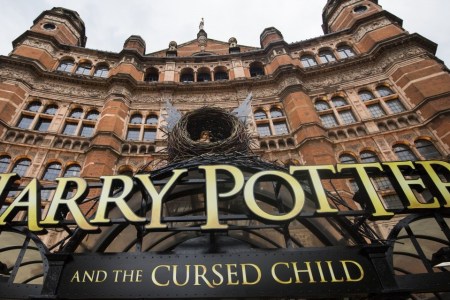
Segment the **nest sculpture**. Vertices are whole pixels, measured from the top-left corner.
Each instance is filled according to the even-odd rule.
[[[202,108],[186,113],[177,123],[168,135],[168,155],[170,161],[176,161],[186,159],[207,153],[227,153],[238,152],[247,153],[250,147],[250,136],[246,129],[245,125],[235,116],[221,108],[213,107],[202,107]]]

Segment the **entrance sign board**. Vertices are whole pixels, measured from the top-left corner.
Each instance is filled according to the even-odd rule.
[[[130,298],[199,298],[230,297],[289,297],[326,295],[326,290],[331,296],[379,293],[381,289],[379,277],[374,267],[366,252],[370,246],[365,248],[359,247],[304,248],[299,250],[285,250],[242,252],[230,254],[187,254],[173,255],[149,253],[128,253],[95,255],[75,254],[63,258],[66,260],[59,283],[57,293],[60,297],[69,299]]]

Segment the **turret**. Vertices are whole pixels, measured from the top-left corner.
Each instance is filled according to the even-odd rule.
[[[130,50],[134,50],[138,52],[139,54],[144,55],[145,53],[146,48],[146,44],[142,37],[137,35],[133,35],[129,37],[124,43],[123,49]]]
[[[274,27],[270,27],[264,29],[260,36],[260,43],[262,48],[266,48],[270,43],[280,41],[284,41],[284,39],[280,31]]]

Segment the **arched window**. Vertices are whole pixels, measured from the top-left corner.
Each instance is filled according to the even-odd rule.
[[[440,158],[441,156],[440,152],[439,152],[433,144],[433,143],[428,140],[422,139],[418,139],[420,140],[415,141],[415,146],[418,151],[424,158],[429,160],[432,159]]]
[[[16,162],[12,171],[12,173],[17,173],[19,176],[23,177],[26,173],[28,169],[31,164],[31,161],[28,159],[20,159],[20,160]]]
[[[307,68],[310,67],[318,65],[315,59],[312,55],[303,55],[300,60],[301,60],[303,67]]]
[[[98,119],[99,113],[97,110],[93,110],[89,111],[86,115],[85,119],[89,120],[93,120],[93,121]]]
[[[33,112],[38,112],[41,106],[41,102],[37,101],[35,101],[31,102],[27,107],[26,110]]]
[[[194,74],[192,69],[190,68],[186,68],[182,70],[181,69],[180,81],[183,82],[193,82],[194,80]]]
[[[377,91],[381,97],[383,97],[388,96],[393,94],[393,92],[389,87],[385,86],[380,86],[376,88]]]
[[[349,154],[341,154],[339,158],[340,163],[345,164],[350,164],[357,163],[357,161],[355,157],[353,155]]]
[[[11,159],[10,156],[5,155],[0,157],[0,173],[6,173],[8,171]]]
[[[281,109],[277,108],[271,108],[270,112],[271,118],[278,118],[284,116],[284,115]]]
[[[145,124],[150,125],[157,125],[158,123],[158,116],[154,115],[149,115],[146,119],[146,120]]]
[[[267,117],[266,113],[262,110],[258,110],[254,112],[254,117],[256,120],[267,119]]]
[[[369,91],[365,90],[358,92],[359,97],[362,102],[371,100],[375,98],[373,94]]]
[[[152,67],[152,68],[147,69],[144,79],[144,81],[149,82],[158,82],[159,80],[159,71],[155,68]]]
[[[344,46],[340,46],[337,48],[337,52],[338,52],[341,59],[343,59],[355,56],[355,53],[352,48],[346,45],[342,45]]]
[[[334,97],[331,100],[334,106],[335,107],[339,107],[348,105],[347,101],[342,97],[338,96]]]
[[[314,105],[316,110],[318,111],[322,111],[325,110],[330,109],[330,108],[329,104],[325,101],[321,100],[317,100],[319,101],[316,101]]]
[[[408,146],[400,144],[399,145],[395,145],[393,148],[393,150],[397,157],[400,161],[413,161],[417,160],[417,158]]]
[[[79,64],[76,70],[76,74],[81,75],[90,75],[91,70],[92,66],[91,63],[82,63],[80,64]]]
[[[57,69],[57,71],[67,72],[68,73],[72,72],[73,66],[74,68],[74,64],[73,60],[62,60]]]
[[[59,177],[61,170],[61,164],[59,163],[54,162],[54,163],[49,164],[46,169],[42,178],[43,180],[47,180],[52,181]]]
[[[54,115],[55,115],[58,109],[58,106],[56,105],[49,105],[45,108],[44,112],[45,114]]]
[[[265,75],[264,68],[263,64],[260,62],[254,62],[250,64],[250,76],[253,77],[261,76]]]
[[[95,69],[93,76],[96,77],[100,77],[104,78],[108,77],[109,71],[109,67],[106,65],[97,65],[97,67]]]
[[[79,165],[75,164],[72,165],[71,165],[67,168],[66,169],[64,173],[63,177],[79,177],[81,169],[82,168]]]
[[[142,122],[142,115],[140,114],[133,114],[130,118],[130,119],[129,123],[132,124],[141,124]]]
[[[197,82],[204,82],[211,81],[211,74],[209,69],[205,68],[201,68],[198,70],[197,77]]]
[[[376,153],[372,151],[364,151],[360,153],[360,158],[361,162],[365,163],[378,162],[379,162],[379,159]]]
[[[219,69],[214,72],[214,79],[215,81],[222,80],[228,80],[229,78],[228,73],[223,69]]]
[[[76,108],[74,109],[70,112],[69,117],[73,118],[77,118],[77,119],[81,118],[82,114],[83,114],[83,110],[80,108]]]
[[[327,63],[336,61],[336,59],[332,51],[328,50],[323,50],[319,52],[319,56],[322,63]]]

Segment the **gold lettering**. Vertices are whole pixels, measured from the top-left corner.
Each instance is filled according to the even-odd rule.
[[[447,183],[442,181],[432,166],[434,165],[444,167],[450,172],[450,164],[446,162],[440,161],[419,161],[414,164],[421,166],[425,170],[426,176],[430,179],[427,187],[431,189],[434,194],[439,195],[440,199],[446,208],[450,208],[450,182]]]
[[[347,281],[348,282],[356,282],[361,281],[364,277],[364,271],[361,265],[357,262],[349,260],[342,260],[341,263],[343,267]],[[351,276],[347,266],[347,264],[352,264],[356,266],[359,270],[360,273],[358,278],[351,278]]]
[[[106,218],[107,208],[109,204],[115,204],[122,213],[123,215],[128,221],[138,223],[147,221],[142,217],[137,216],[130,208],[127,204],[125,199],[129,196],[133,189],[133,181],[130,177],[123,175],[118,175],[114,176],[104,176],[100,177],[103,182],[103,186],[100,197],[98,202],[98,206],[97,211],[93,220],[90,222],[94,224],[97,223],[109,223],[110,219]],[[123,190],[120,195],[111,196],[113,189],[113,182],[116,181],[122,181],[123,185]]]
[[[114,275],[115,273],[114,282],[118,282],[118,279],[119,273],[122,273],[122,270],[113,270]]]
[[[296,217],[301,211],[304,205],[305,201],[305,197],[304,192],[301,186],[297,180],[292,176],[286,173],[278,171],[262,171],[251,176],[248,181],[244,188],[244,199],[247,206],[254,214],[266,220],[279,222],[283,221],[287,221]],[[254,187],[257,181],[264,176],[274,176],[279,177],[283,180],[290,185],[293,196],[293,206],[290,212],[283,215],[273,215],[266,212],[259,207],[256,200],[254,193]]]
[[[322,261],[315,261],[316,264],[318,268],[320,277],[321,278],[320,282],[322,283],[326,283],[328,281],[326,281],[324,276],[322,267],[321,262]]]
[[[206,283],[208,287],[213,288],[215,287],[208,281],[208,280],[205,275],[206,275],[207,270],[206,266],[202,265],[194,265],[195,275],[195,281],[194,285],[201,285],[199,282],[200,277],[205,283]],[[200,267],[202,272],[200,274]]]
[[[215,165],[211,166],[200,166],[199,169],[205,170],[206,186],[206,210],[207,220],[206,224],[201,226],[201,229],[205,230],[218,229],[227,229],[229,225],[220,224],[219,220],[218,211],[218,198],[221,197],[225,198],[230,197],[238,193],[242,188],[244,184],[244,176],[240,170],[237,167],[225,165]],[[217,170],[222,170],[227,172],[231,174],[234,180],[235,184],[233,188],[229,191],[225,193],[218,193],[217,188]]]
[[[7,221],[11,220],[16,215],[18,211],[23,210],[28,210],[28,229],[31,231],[40,231],[44,228],[38,225],[41,218],[41,206],[40,189],[40,185],[36,178],[33,178],[28,184],[21,192],[16,198],[7,208],[4,213],[0,217],[0,225],[5,225]],[[28,198],[28,201],[21,201]]]
[[[236,269],[237,265],[235,264],[226,264],[227,271],[228,277],[228,281],[227,285],[239,285],[239,280],[235,281],[233,281],[233,276],[236,276],[237,278],[237,273],[236,271],[232,271],[232,268]]]
[[[143,270],[136,270],[136,273],[135,282],[142,282]]]
[[[439,208],[440,205],[437,199],[433,196],[433,202],[429,203],[421,203],[419,202],[411,188],[411,186],[415,185],[425,189],[425,186],[421,178],[413,179],[406,179],[401,172],[400,167],[408,167],[412,169],[416,169],[411,161],[403,161],[401,162],[396,162],[382,163],[388,167],[389,167],[397,182],[400,187],[401,192],[405,195],[406,199],[410,204],[406,207],[409,209],[435,208]]]
[[[16,180],[20,178],[16,173],[3,173],[5,174],[0,174],[0,207],[4,206],[5,200],[9,191],[6,188],[6,187],[11,186],[12,183]]]
[[[343,282],[344,280],[344,278],[336,279],[334,272],[333,266],[332,265],[332,261],[326,261],[331,277],[332,280],[331,281],[332,283],[336,283]]]
[[[257,265],[248,263],[250,264],[243,264],[241,265],[242,273],[242,284],[245,285],[254,285],[260,282],[261,278],[261,271],[259,267]],[[253,268],[256,271],[257,275],[256,279],[254,281],[250,282],[248,281],[247,276],[247,267]]]
[[[217,268],[221,268],[223,267],[222,264],[216,264],[212,266],[212,270],[215,275],[219,278],[219,281],[217,282],[214,280],[211,282],[216,286],[222,285],[224,281],[224,277],[222,275],[217,269]]]
[[[178,265],[173,265],[173,281],[176,286],[185,286],[189,282],[190,276],[190,265],[185,265],[186,271],[186,277],[185,282],[181,283],[179,283],[177,278],[178,272]]]
[[[171,269],[169,265],[160,265],[156,267],[155,267],[152,272],[151,279],[152,277],[152,282],[156,285],[162,287],[167,286],[171,283],[170,282],[168,279],[166,283],[160,283],[156,278],[156,273],[159,268],[166,268],[170,273],[170,269]]]
[[[56,180],[58,183],[55,193],[50,205],[46,218],[39,223],[42,225],[56,225],[59,223],[56,219],[61,206],[66,206],[76,222],[81,229],[86,230],[95,230],[99,228],[90,224],[89,224],[77,204],[78,201],[83,201],[86,196],[88,192],[87,182],[82,178],[57,178]],[[69,187],[73,187],[74,183],[76,187],[76,193],[69,199],[64,198],[67,196]]]
[[[95,282],[98,283],[104,282],[107,278],[107,272],[103,270],[98,270],[96,274]]]
[[[281,284],[290,284],[292,283],[292,279],[291,278],[287,281],[284,281],[279,278],[276,273],[276,268],[281,265],[281,266],[285,266],[288,270],[289,268],[289,263],[285,262],[279,262],[272,265],[271,270],[271,274],[273,279],[277,282]]]
[[[86,282],[86,278],[87,280],[87,282],[93,282],[94,280],[95,272],[93,269],[92,273],[90,273],[87,271],[84,272],[83,278],[82,282]]]
[[[311,263],[309,262],[305,262],[306,266],[306,269],[300,270],[299,270],[297,266],[297,262],[292,262],[293,267],[294,269],[296,280],[295,284],[296,283],[302,283],[300,278],[299,273],[308,273],[309,279],[309,283],[315,283],[316,281],[314,280],[313,273],[311,267]]]
[[[382,170],[382,167],[380,163],[367,163],[363,164],[338,164],[337,167],[338,173],[345,169],[353,169],[356,171],[357,175],[356,179],[361,181],[363,187],[362,191],[366,193],[373,207],[374,211],[372,215],[375,217],[386,217],[395,215],[391,212],[387,212],[382,203],[381,199],[379,198],[377,193],[367,173],[366,169],[372,168]]]
[[[138,179],[142,186],[148,194],[152,200],[151,219],[149,224],[144,228],[149,229],[162,229],[167,228],[167,225],[161,223],[162,205],[163,199],[168,192],[173,188],[175,183],[181,175],[187,172],[187,169],[181,169],[177,170],[173,170],[173,174],[168,182],[164,185],[159,194],[150,178],[150,175],[146,174],[135,175],[134,178]]]
[[[80,282],[79,271],[76,271],[73,276],[70,282],[71,282],[71,283],[75,281],[75,282],[79,283]]]
[[[298,171],[304,171],[308,172],[309,178],[314,190],[315,195],[316,195],[319,206],[317,213],[335,213],[339,210],[331,207],[329,203],[323,186],[319,175],[319,171],[328,170],[335,174],[335,168],[331,165],[323,165],[319,166],[290,166],[290,174],[293,174]]]

